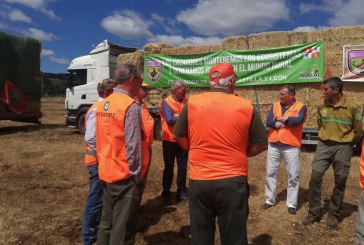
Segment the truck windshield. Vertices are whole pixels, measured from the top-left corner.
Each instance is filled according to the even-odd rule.
[[[69,74],[68,83],[69,87],[72,87],[86,84],[87,80],[87,69],[78,69],[76,70],[68,70]]]

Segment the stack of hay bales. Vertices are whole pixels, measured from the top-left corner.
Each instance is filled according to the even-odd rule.
[[[22,37],[0,32],[0,92],[2,90],[7,80],[8,80],[15,85],[17,89],[21,90],[30,99],[26,107],[23,112],[25,113],[30,112],[40,112],[41,86],[40,58],[41,44],[38,40],[28,37]],[[6,105],[0,102],[0,112],[3,113],[7,111]]]
[[[351,27],[341,27],[309,32],[270,32],[240,36],[229,37],[222,40],[220,45],[214,46],[194,46],[176,47],[163,43],[149,43],[144,46],[144,50],[129,54],[123,54],[118,57],[118,64],[127,62],[134,64],[143,70],[143,59],[146,54],[181,55],[202,54],[202,53],[217,52],[223,50],[250,50],[270,48],[282,46],[287,46],[304,43],[320,41],[324,41],[325,49],[325,61],[326,67],[330,69],[333,75],[340,77],[342,69],[342,46],[350,44],[364,44],[364,26],[353,26]],[[259,109],[263,122],[273,103],[278,100],[278,94],[279,88],[283,85],[263,85],[259,86],[245,86],[236,88],[236,94],[249,99]],[[296,98],[307,105],[309,114],[304,127],[316,127],[316,106],[322,102],[320,83],[304,83],[300,84],[294,84],[296,91]],[[364,99],[361,95],[364,90],[364,86],[360,83],[350,82],[345,82],[344,87],[345,94],[351,99],[362,105],[364,104]],[[158,107],[165,96],[169,93],[168,89],[155,89],[150,92],[147,104],[152,107]],[[194,88],[189,91],[189,95],[200,93],[209,89],[206,88]]]

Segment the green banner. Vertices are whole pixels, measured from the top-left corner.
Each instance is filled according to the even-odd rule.
[[[324,62],[324,42],[317,42],[291,46],[257,50],[232,50],[209,53],[205,54],[187,55],[158,55],[150,54],[145,56],[144,61],[144,81],[156,87],[169,87],[174,80],[182,80],[190,87],[209,87],[209,81],[208,74],[210,67],[218,63],[225,62],[232,63],[238,78],[236,86],[298,83],[319,82],[323,80],[325,71]]]

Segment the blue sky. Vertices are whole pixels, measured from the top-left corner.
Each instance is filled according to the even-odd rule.
[[[141,48],[148,42],[164,42],[174,46],[219,44],[224,37],[272,31],[309,31],[341,26],[364,25],[364,0],[233,0],[157,0],[153,1],[141,0],[14,0],[0,0],[0,31],[16,35],[29,36],[39,39],[42,43],[41,68],[42,72],[63,73],[67,71],[67,67],[71,60],[78,56],[88,54],[92,46],[106,39],[114,43],[126,46]]]

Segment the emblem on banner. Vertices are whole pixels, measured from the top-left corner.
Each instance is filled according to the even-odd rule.
[[[150,81],[154,83],[158,81],[160,78],[162,74],[162,63],[157,60],[147,60],[146,65],[146,75],[149,80]]]
[[[320,58],[320,47],[313,47],[311,48],[305,49],[304,52],[304,57],[305,59]]]
[[[348,67],[350,72],[356,75],[360,76],[364,75],[364,50],[349,50],[348,53],[347,57],[348,59]]]

